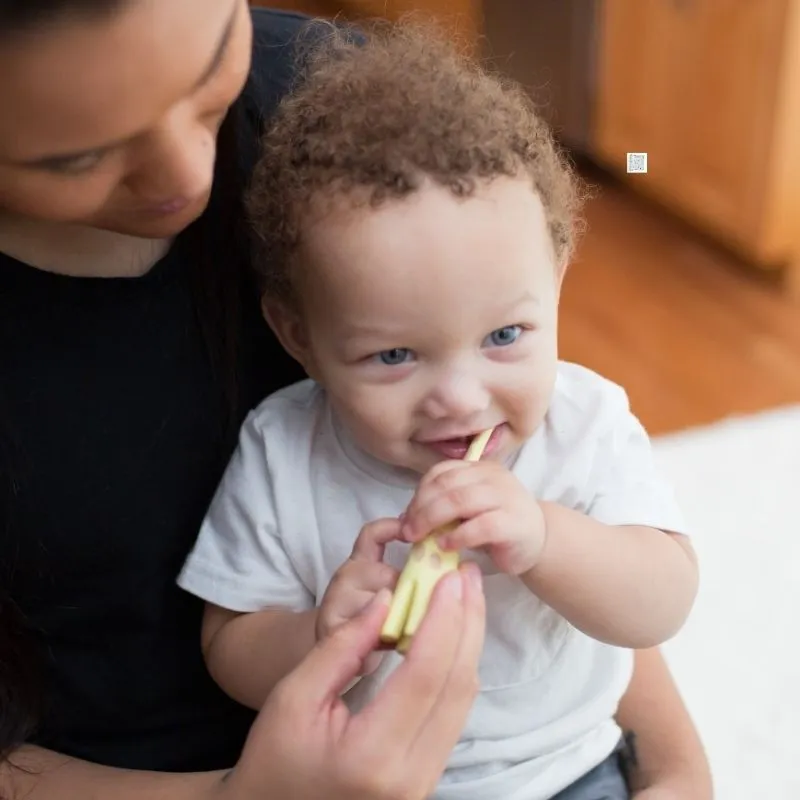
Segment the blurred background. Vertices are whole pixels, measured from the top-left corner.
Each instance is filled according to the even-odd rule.
[[[411,11],[434,17],[475,53],[523,84],[532,94],[596,194],[586,208],[588,229],[569,272],[562,303],[561,356],[599,371],[627,388],[634,410],[654,437],[656,453],[695,531],[703,576],[700,595],[690,623],[665,650],[709,751],[719,799],[800,798],[800,740],[795,731],[800,705],[800,659],[791,636],[800,602],[800,535],[794,500],[800,486],[800,0],[285,0],[258,4],[353,20],[379,16],[396,18]]]

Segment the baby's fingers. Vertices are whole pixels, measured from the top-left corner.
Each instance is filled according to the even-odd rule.
[[[357,538],[352,551],[351,559],[368,562],[382,562],[386,545],[390,542],[401,538],[401,523],[399,519],[393,518],[385,518],[372,521],[364,525]]]
[[[467,549],[474,550],[493,545],[500,545],[509,543],[504,534],[504,515],[502,510],[497,509],[477,515],[443,535],[439,540],[442,547],[448,550],[458,550]]]
[[[499,507],[499,495],[493,486],[480,483],[457,485],[438,494],[431,495],[427,500],[422,500],[414,506],[410,506],[404,520],[404,536],[410,541],[417,541],[440,527],[456,522],[470,520],[474,517],[494,510]]]
[[[391,586],[380,585],[375,581],[376,589],[370,590],[365,588],[343,587],[338,591],[333,587],[323,600],[319,621],[318,638],[323,638],[344,623],[357,616],[370,604],[381,589],[391,589]]]
[[[364,592],[375,593],[384,588],[393,589],[400,573],[387,563],[356,560],[351,558],[339,570],[331,585],[331,590],[340,593]]]

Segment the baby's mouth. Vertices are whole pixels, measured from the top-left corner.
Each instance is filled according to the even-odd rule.
[[[442,456],[448,459],[463,459],[470,445],[477,434],[467,436],[463,436],[437,440],[430,440],[423,442],[425,446],[433,450]],[[485,455],[490,454],[492,450],[496,449],[502,435],[505,425],[499,425],[495,429],[486,447]]]

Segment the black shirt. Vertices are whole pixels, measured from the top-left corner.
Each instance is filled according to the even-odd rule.
[[[61,752],[108,765],[168,771],[219,769],[234,764],[254,715],[225,696],[208,675],[200,652],[201,601],[179,590],[174,581],[190,548],[230,452],[219,440],[221,404],[192,304],[189,281],[193,266],[179,237],[169,253],[147,275],[133,279],[74,278],[35,270],[0,253],[0,412],[5,430],[0,447],[0,475],[11,479],[0,491],[0,581],[24,614],[43,654],[47,708],[33,742]],[[291,41],[304,20],[301,15],[253,9],[255,30],[252,75],[244,100],[249,111],[250,158],[255,152],[260,112],[266,115],[286,90],[293,68]],[[241,322],[251,356],[240,364],[244,412],[272,390],[302,377],[298,367],[284,354],[261,319],[255,294],[246,300]]]

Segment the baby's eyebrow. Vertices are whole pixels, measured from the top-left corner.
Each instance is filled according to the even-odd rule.
[[[503,305],[501,308],[504,312],[509,313],[518,307],[525,304],[531,304],[537,306],[541,306],[541,302],[539,298],[535,296],[531,291],[525,290],[522,295],[507,305]]]
[[[347,321],[343,326],[343,334],[349,338],[383,338],[400,335],[407,332],[407,327],[399,328],[401,327],[392,328],[386,324],[352,321]]]

